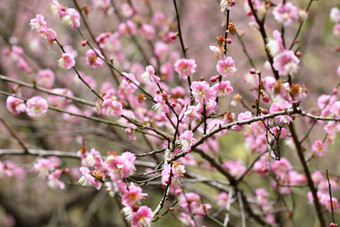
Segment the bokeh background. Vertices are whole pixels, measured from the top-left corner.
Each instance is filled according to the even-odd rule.
[[[116,201],[108,197],[105,191],[79,187],[76,179],[72,177],[65,179],[67,185],[64,191],[49,189],[46,182],[31,174],[26,179],[2,178],[0,173],[0,226],[125,226]],[[58,69],[56,62],[60,53],[57,47],[47,50],[45,46],[39,47],[38,35],[29,28],[29,21],[38,13],[43,14],[49,25],[58,32],[58,37],[78,50],[81,56],[87,50],[81,47],[79,34],[65,28],[49,11],[51,1],[39,0],[0,0],[0,52],[14,44],[23,47],[31,64],[38,68],[52,68],[56,74],[57,84],[61,87],[71,85],[76,94],[84,98],[94,101],[93,96],[80,84],[76,82],[74,73]],[[330,94],[340,79],[336,73],[340,59],[334,48],[339,44],[339,39],[332,34],[333,24],[330,20],[329,15],[330,9],[340,3],[336,0],[314,1],[308,18],[300,35],[300,50],[302,54],[299,72],[293,82],[304,84],[310,93],[303,106],[306,111],[317,111],[316,99],[322,94]],[[115,135],[106,132],[103,125],[94,126],[82,121],[74,127],[67,124],[54,113],[36,121],[31,121],[25,116],[13,116],[5,109],[5,96],[0,96],[0,113],[30,145],[50,150],[77,151],[79,147],[79,139],[86,137],[86,147],[94,147],[101,151],[116,150],[121,151],[126,148],[112,139]],[[207,79],[216,74],[216,60],[209,49],[209,45],[216,45],[216,37],[224,34],[225,15],[220,12],[218,1],[210,0],[178,0],[184,41],[188,49],[188,57],[195,59],[198,66],[194,80],[203,77]],[[250,18],[246,16],[242,1],[236,0],[237,5],[231,12],[231,22],[234,23],[258,69],[262,70],[262,76],[270,76],[271,72],[264,68],[265,58],[263,44],[259,33],[249,25]],[[252,94],[244,83],[243,75],[251,68],[235,35],[231,36],[233,43],[229,45],[228,54],[235,60],[238,71],[230,79],[236,93],[241,94],[245,103],[250,106],[254,101]],[[294,188],[296,212],[294,216],[294,224],[290,221],[284,222],[282,226],[317,226],[314,208],[309,203],[306,197],[307,190],[302,188]],[[221,157],[226,160],[240,158],[247,164],[256,156],[248,152],[241,134],[231,133],[219,140]],[[339,176],[339,153],[340,143],[338,139],[330,148],[328,155],[310,164],[311,171],[318,170],[324,172],[326,167],[333,176]],[[115,15],[107,16],[92,10],[87,18],[95,34],[107,31],[115,31],[119,23]],[[28,75],[15,69],[10,60],[1,55],[0,62],[0,74],[31,82],[35,75]],[[79,58],[79,68],[88,74],[94,76],[98,84],[107,80],[109,73],[108,68],[91,69],[85,65],[85,58]],[[151,0],[154,11],[163,11],[176,24],[172,1],[168,0],[157,1]],[[20,148],[0,123],[0,149]],[[145,188],[145,192],[153,195],[144,202],[154,208],[162,196],[159,186]],[[215,201],[218,192],[201,184],[195,184],[195,189],[201,193],[206,201]],[[22,156],[18,157],[1,156],[0,160],[9,160],[28,167],[35,161],[35,157]],[[288,158],[297,170],[301,169],[289,144],[283,144],[282,155]],[[181,226],[180,222],[170,214],[152,226]],[[306,150],[310,149],[313,140],[323,138],[322,126],[316,126],[307,144]],[[222,100],[224,108],[237,113],[246,111],[241,105],[229,106],[232,96]],[[252,177],[248,181],[255,187],[269,186],[269,179]],[[280,27],[269,12],[266,25],[269,37],[274,29]],[[289,26],[286,30],[287,43],[291,43],[298,26]],[[81,165],[78,160],[62,159],[63,165],[77,169]],[[232,210],[231,226],[240,226],[237,211]],[[308,128],[308,124],[303,121],[298,121],[298,130],[302,136]],[[124,48],[130,51],[138,51],[130,42],[123,42]],[[308,4],[306,0],[291,1],[302,9]],[[192,168],[194,172],[211,177],[213,173]],[[33,90],[23,89],[23,94],[28,97],[35,94]],[[77,0],[80,5],[86,4],[91,5],[91,1]],[[126,1],[116,0],[117,10]],[[73,7],[73,1],[59,1],[64,4]],[[137,5],[145,4],[143,0],[131,0]],[[175,50],[180,51],[179,41],[172,46]],[[6,90],[7,86],[0,80],[0,89]],[[210,227],[215,225],[207,220],[205,224]],[[340,221],[340,213],[336,211],[336,218]],[[329,220],[330,214],[325,214]],[[216,174],[216,178],[222,177]]]

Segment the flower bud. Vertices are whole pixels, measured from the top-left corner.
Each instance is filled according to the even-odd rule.
[[[306,20],[308,17],[308,12],[307,11],[303,9],[304,10],[300,10],[299,13],[299,21],[302,22],[306,21]]]
[[[251,68],[249,71],[250,74],[256,74],[256,69],[255,68]]]
[[[267,11],[265,4],[261,4],[259,8],[258,9],[259,18],[262,20],[264,17],[266,13],[266,9]]]

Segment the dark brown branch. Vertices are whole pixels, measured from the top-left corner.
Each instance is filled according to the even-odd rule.
[[[265,48],[265,53],[266,51],[267,58],[271,66],[275,79],[278,80],[279,78],[278,71],[275,70],[273,66],[273,57],[272,57],[268,48],[266,48],[267,36],[265,29],[264,22],[264,20],[260,20],[258,16],[251,0],[248,0],[248,3],[250,7],[252,13],[259,27],[259,30],[261,34]]]
[[[289,127],[297,152],[298,156],[302,166],[307,179],[308,185],[310,189],[313,196],[313,201],[316,211],[320,224],[321,227],[326,227],[326,224],[324,218],[322,214],[322,210],[319,199],[317,195],[317,189],[316,189],[311,176],[310,171],[307,165],[305,158],[304,159],[303,149],[299,141],[298,136],[296,132],[295,127],[293,123],[289,123]]]

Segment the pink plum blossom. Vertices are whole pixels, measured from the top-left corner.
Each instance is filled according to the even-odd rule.
[[[288,176],[289,181],[289,185],[294,186],[300,184],[306,183],[307,180],[305,176],[295,171],[289,171]]]
[[[260,188],[255,191],[256,197],[256,202],[261,206],[262,206],[266,205],[268,200],[269,196],[268,192],[263,188]]]
[[[137,29],[135,23],[132,21],[131,20],[127,20],[125,23],[121,23],[119,26],[119,32],[121,35],[125,35],[124,34],[129,36],[134,35],[137,33]]]
[[[60,67],[65,69],[69,69],[73,67],[75,64],[74,56],[71,54],[67,53],[63,53],[61,57],[58,61]]]
[[[64,108],[66,107],[68,103],[72,102],[72,100],[65,97],[60,96],[56,95],[49,95],[48,98],[49,103],[53,106],[55,106],[59,108]],[[56,88],[52,90],[53,93],[58,94],[66,95],[72,97],[74,96],[73,92],[71,90],[64,88]]]
[[[123,15],[127,18],[131,17],[133,15],[134,11],[134,9],[130,7],[130,5],[125,3],[123,5],[122,3],[121,9],[122,15]]]
[[[333,30],[333,34],[338,37],[340,37],[340,24],[336,24],[335,26],[334,24]]]
[[[207,214],[209,209],[211,209],[211,205],[209,204],[203,204],[201,199],[199,195],[195,193],[191,192],[183,194],[180,197],[180,205],[185,211],[194,213],[200,215],[205,215]]]
[[[44,21],[44,16],[40,14],[38,14],[37,13],[36,18],[31,19],[29,24],[32,30],[39,30],[39,29],[47,26],[47,24],[45,20]]]
[[[180,164],[180,162],[174,162],[176,163],[166,165],[163,170],[162,173],[162,184],[163,186],[167,186],[168,183],[169,185],[170,173],[170,171],[172,175],[171,180],[171,186],[176,189],[179,189],[180,187],[180,179],[184,176],[185,170],[185,166]]]
[[[189,130],[187,130],[182,134],[181,134],[177,143],[183,152],[187,152],[191,151],[191,148],[193,144],[197,141],[193,136],[193,132]]]
[[[91,168],[95,168],[99,169],[101,168],[103,164],[103,160],[101,158],[100,152],[95,150],[93,147],[90,152],[86,154],[86,160],[87,166]]]
[[[104,48],[106,43],[107,43],[108,40],[111,35],[111,33],[107,32],[106,32],[99,34],[96,38],[96,42],[98,43],[100,48]]]
[[[37,13],[36,18],[31,19],[30,24],[29,24],[32,30],[37,30],[43,38],[47,40],[47,41],[50,46],[54,43],[57,36],[57,34],[53,29],[49,28],[48,27],[43,15]]]
[[[31,68],[28,64],[26,60],[22,57],[19,57],[17,63],[17,67],[21,70],[25,71],[26,73],[30,74],[32,73],[32,69]]]
[[[54,43],[57,36],[57,33],[52,29],[47,27],[44,27],[40,28],[39,32],[42,37],[47,40],[47,41],[50,46]]]
[[[47,183],[49,187],[57,189],[58,188],[62,190],[65,189],[65,183],[59,180],[61,176],[62,172],[62,170],[58,169],[56,170],[48,176],[48,183]]]
[[[288,109],[289,109],[293,106],[291,104],[286,101],[281,102],[273,103],[270,108],[270,113],[273,113],[281,111]],[[288,115],[280,115],[275,117],[275,122],[278,123],[282,122],[283,123],[288,123],[292,121],[291,117]]]
[[[39,117],[43,115],[47,112],[48,108],[48,106],[47,101],[43,98],[39,96],[36,96],[29,99],[26,104],[27,106],[26,110],[28,115],[31,117]]]
[[[152,26],[147,24],[143,24],[141,27],[140,32],[143,37],[147,40],[152,40],[154,38],[155,34],[155,30]]]
[[[14,163],[9,161],[0,161],[0,179],[4,177],[17,177],[21,179],[27,178],[26,177],[26,170],[22,167],[16,166],[18,165]]]
[[[299,65],[299,60],[292,51],[289,51],[287,50],[283,52],[275,57],[274,60],[273,66],[278,72],[280,76],[288,75],[289,74],[293,74],[297,72],[299,68],[298,63]]]
[[[132,217],[131,226],[132,227],[141,227],[148,226],[151,221],[153,217],[153,213],[151,209],[146,206],[142,206],[136,211],[138,212],[133,213]]]
[[[229,76],[230,76],[234,73],[235,73],[237,69],[236,69],[234,61],[231,57],[227,57],[223,59],[221,59],[219,60],[216,66],[217,71],[224,77]]]
[[[330,16],[331,20],[335,23],[340,23],[340,9],[336,7],[335,7],[331,9]]]
[[[89,76],[83,75],[81,74],[84,80],[91,88],[95,89],[97,87],[97,83],[96,81],[92,76],[88,75]],[[75,81],[79,82],[79,80],[77,80]]]
[[[129,140],[134,143],[136,142],[136,137],[135,130],[131,128],[127,128],[126,127],[125,132],[128,136]]]
[[[329,144],[325,143],[324,143],[320,140],[316,140],[312,146],[312,151],[318,156],[322,156],[327,153],[327,145]]]
[[[299,14],[298,8],[291,3],[292,2],[288,2],[284,4],[281,3],[276,6],[273,11],[274,18],[279,22],[287,26],[291,24],[293,22],[298,22],[299,18],[298,12]]]
[[[335,212],[339,207],[338,199],[334,197],[333,196],[331,200],[329,196],[328,195],[327,200],[326,198],[324,204],[326,208],[329,212],[332,212],[332,207]]]
[[[65,14],[62,18],[62,22],[68,27],[73,29],[77,29],[80,25],[80,16],[77,10],[76,10],[72,8],[68,8],[65,12]]]
[[[245,111],[247,112],[241,113],[238,115],[238,121],[243,121],[248,120],[252,118],[252,113],[249,111]],[[239,125],[235,125],[231,128],[233,129],[237,132],[241,131],[244,127],[245,126]]]
[[[240,160],[236,160],[238,161],[228,161],[223,163],[223,165],[229,172],[232,176],[239,177],[246,171],[246,167],[242,164]]]
[[[166,18],[163,12],[155,12],[153,15],[152,19],[152,23],[159,27],[163,26],[167,23]]]
[[[101,56],[101,54],[99,50],[95,48],[93,49],[91,49],[86,52],[86,63],[94,68],[96,68],[102,66],[104,62],[99,56]]]
[[[180,221],[186,226],[190,226],[193,227],[197,226],[195,224],[195,222],[189,214],[182,212],[181,211],[180,216],[178,219]]]
[[[158,58],[161,59],[166,58],[164,57],[168,54],[169,48],[169,47],[166,43],[162,42],[156,42],[155,47],[155,53]]]
[[[113,116],[115,117],[120,116],[123,112],[122,104],[120,102],[112,100],[113,99],[105,99],[102,105],[102,110],[105,114],[109,116]]]
[[[161,112],[168,113],[169,113],[170,110],[166,102],[162,96],[160,95],[156,95],[154,99],[155,102],[156,100],[156,104],[152,107],[157,113],[163,113]]]
[[[78,184],[82,185],[83,186],[89,186],[93,185],[98,191],[100,189],[102,185],[101,182],[91,175],[91,171],[86,167],[80,167],[80,170],[83,176],[79,179]]]
[[[52,88],[53,84],[54,86],[55,76],[52,70],[50,69],[46,69],[44,70],[39,70],[37,74],[37,84],[46,88]]]
[[[221,82],[212,86],[212,87],[216,94],[216,96],[225,96],[232,92],[233,90],[232,86],[230,85],[230,81],[221,81]]]
[[[78,107],[73,104],[69,105],[68,105],[65,110],[71,114],[65,113],[64,112],[63,117],[66,121],[73,122],[75,123],[80,121],[84,119],[75,115],[82,115],[83,113]],[[87,113],[87,111],[84,111],[84,113]]]
[[[340,116],[340,101],[335,101],[337,102],[334,102],[330,108],[330,112],[334,114],[336,116]]]
[[[159,77],[155,75],[155,68],[154,70],[153,66],[149,65],[150,66],[146,66],[145,71],[145,72],[141,74],[141,76],[145,83],[156,82],[154,83],[159,83],[160,79]]]
[[[226,10],[230,10],[231,8],[232,7],[236,5],[236,1],[234,0],[221,0],[220,4],[221,12],[226,12]]]
[[[23,100],[15,97],[13,96],[8,96],[7,100],[6,101],[6,106],[8,110],[9,111],[14,114],[17,115],[21,113],[26,111],[26,106]]]
[[[209,46],[209,48],[213,53],[213,55],[217,58],[221,58],[225,57],[224,53],[222,48],[214,46]]]
[[[65,51],[65,52],[70,54],[73,55],[73,56],[75,59],[78,55],[77,49],[76,51],[71,45],[65,45],[63,46]]]
[[[336,98],[333,94],[333,96],[323,94],[321,95],[320,95],[317,101],[318,108],[322,110],[321,112],[321,116],[326,116],[330,113],[330,109],[336,100]]]
[[[37,172],[39,172],[39,176],[44,178],[48,176],[49,175],[51,171],[55,170],[58,164],[58,163],[53,162],[53,159],[49,159],[41,158],[34,164],[34,170]]]
[[[215,94],[214,90],[210,87],[208,82],[204,81],[200,81],[200,82],[195,81],[191,83],[192,94],[196,102],[199,103],[203,104],[208,103],[211,99],[215,99]]]
[[[60,18],[62,18],[66,13],[67,8],[64,6],[60,4],[58,0],[52,0],[52,3],[50,8],[53,15],[58,16]]]
[[[92,0],[92,5],[93,3],[94,8],[98,9],[102,9],[105,10],[110,7],[110,0]]]
[[[209,116],[212,114],[215,114],[217,110],[217,102],[215,100],[211,99],[207,102],[209,103],[204,103],[204,105],[201,103],[198,104],[196,110],[196,111],[202,115]]]
[[[188,123],[189,123],[195,120],[195,119],[199,119],[201,116],[201,114],[200,114],[198,109],[200,108],[196,106],[188,106],[187,108],[183,109],[183,110],[180,116],[182,117],[183,115],[183,122]]]
[[[319,171],[315,171],[312,175],[312,179],[315,185],[317,185],[321,184],[322,181],[324,181],[324,178],[321,172]]]
[[[122,197],[122,204],[125,206],[129,206],[131,207],[135,205],[138,201],[144,197],[145,197],[149,194],[143,193],[142,192],[142,188],[131,183],[124,195]]]
[[[196,64],[194,59],[181,59],[177,61],[176,60],[175,66],[174,64],[175,70],[182,78],[185,77],[192,75],[196,71],[195,69],[197,65]]]
[[[114,153],[109,155],[106,159],[104,164],[106,169],[113,180],[117,180],[123,178],[129,177],[133,172],[135,168],[134,162],[136,158],[135,155],[130,152],[124,152],[123,154],[119,156]]]
[[[217,205],[222,208],[225,208],[229,199],[229,195],[225,192],[220,193],[217,197]]]
[[[275,57],[279,52],[283,52],[285,49],[284,50],[283,42],[281,34],[278,30],[274,30],[273,33],[274,39],[268,38],[267,37],[266,43],[267,41],[266,47],[269,49],[271,56]]]

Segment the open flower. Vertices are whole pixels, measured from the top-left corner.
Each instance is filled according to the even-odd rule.
[[[221,12],[225,12],[226,10],[230,10],[231,8],[231,7],[235,6],[236,2],[235,0],[221,0],[220,4]]]
[[[154,70],[153,66],[149,65],[150,66],[147,66],[145,70],[147,70],[142,74],[141,75],[141,76],[145,83],[148,83],[153,82],[157,83],[161,80],[160,79],[159,77],[155,75],[155,68]]]
[[[86,63],[94,68],[96,68],[102,66],[104,62],[99,56],[101,56],[101,54],[99,50],[95,48],[93,49],[91,49],[86,52]]]
[[[78,28],[80,25],[80,16],[78,12],[78,11],[72,8],[68,8],[65,12],[65,14],[62,18],[62,22],[68,27],[74,29]]]
[[[46,88],[52,88],[53,85],[55,80],[55,76],[53,71],[49,69],[44,69],[46,70],[39,70],[37,74],[37,84]]]
[[[23,100],[20,99],[12,96],[8,96],[7,100],[6,101],[6,106],[8,110],[12,113],[16,115],[20,114],[21,112],[25,112],[26,110],[26,106]]]
[[[35,96],[28,100],[26,104],[27,104],[27,109],[26,107],[27,114],[31,117],[39,117],[43,115],[47,112],[48,108],[48,105],[46,100],[39,96]]]
[[[137,212],[133,213],[132,217],[131,226],[134,227],[142,227],[149,226],[147,225],[151,222],[153,215],[153,213],[151,209],[146,206],[141,206],[138,210]]]
[[[274,60],[273,66],[278,72],[280,76],[288,75],[289,74],[293,74],[297,72],[299,68],[299,65],[298,67],[299,60],[292,51],[289,51],[287,50],[283,52],[275,57]]]
[[[175,71],[178,72],[181,77],[185,77],[189,76],[194,73],[195,73],[195,69],[197,65],[195,64],[195,60],[193,59],[181,59],[177,61],[176,60],[175,67]]]
[[[187,152],[191,151],[191,148],[193,144],[197,141],[194,137],[193,139],[193,132],[189,130],[187,130],[179,137],[179,141],[178,139],[177,143],[183,152]]]
[[[203,104],[210,103],[208,102],[212,99],[215,99],[215,94],[214,90],[210,87],[208,82],[204,81],[199,81],[201,82],[194,81],[191,85],[192,92],[193,98],[194,98],[196,102]]]
[[[59,65],[61,68],[68,69],[72,68],[75,64],[74,56],[73,55],[68,53],[64,53],[58,61]]]
[[[225,96],[232,92],[233,90],[232,86],[230,85],[230,81],[221,81],[220,83],[216,84],[213,86],[212,87],[216,94],[216,96]]]
[[[226,57],[226,58],[219,60],[216,66],[217,71],[218,71],[223,77],[230,76],[237,70],[235,66],[234,60],[230,57]]]
[[[46,27],[46,21],[44,20],[44,16],[40,14],[38,14],[37,13],[36,18],[31,19],[29,24],[32,30],[38,30],[43,27]]]
[[[276,6],[273,11],[274,18],[279,22],[287,26],[288,24],[289,26],[292,22],[296,22],[299,21],[299,13],[298,8],[291,3],[292,2],[288,2],[284,4],[281,3]]]
[[[129,206],[131,207],[135,205],[136,203],[137,202],[144,197],[145,197],[149,194],[143,193],[142,192],[142,188],[131,183],[128,189],[122,197],[122,204],[125,206]]]
[[[120,116],[123,112],[122,104],[120,102],[112,100],[113,99],[105,99],[102,105],[102,110],[105,114],[109,116],[113,116],[115,117]]]
[[[79,179],[78,184],[82,185],[83,186],[88,186],[93,185],[98,191],[101,187],[101,182],[91,175],[91,171],[86,167],[80,167],[80,170],[83,176]]]

